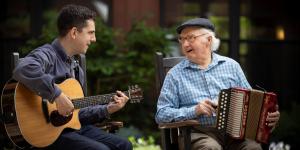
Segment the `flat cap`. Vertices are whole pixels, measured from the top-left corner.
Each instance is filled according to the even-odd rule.
[[[197,26],[209,29],[213,31],[215,30],[215,28],[213,24],[212,25],[211,21],[205,18],[194,18],[196,19],[191,19],[186,21],[176,28],[177,33],[180,34],[183,29],[187,27],[193,26]]]

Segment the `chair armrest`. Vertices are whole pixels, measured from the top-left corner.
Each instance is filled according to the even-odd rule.
[[[123,122],[117,121],[113,121],[109,122],[106,122],[106,125],[109,126],[114,126],[120,128],[124,127],[123,126]]]
[[[114,132],[118,130],[118,129],[123,127],[123,122],[117,121],[108,121],[110,122],[96,123],[95,125],[100,128],[111,133],[116,133]]]
[[[199,121],[195,120],[187,120],[183,121],[173,122],[167,123],[163,123],[159,124],[159,128],[162,129],[172,128],[176,128],[188,126],[198,126],[200,125]]]

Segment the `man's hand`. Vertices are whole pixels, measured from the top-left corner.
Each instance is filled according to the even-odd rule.
[[[118,90],[116,95],[114,95],[113,99],[114,97],[114,101],[109,103],[107,106],[108,113],[111,114],[119,110],[124,107],[127,102],[129,99],[123,92],[119,91]]]
[[[74,106],[70,99],[63,93],[61,93],[55,100],[56,106],[58,111],[60,115],[64,116],[68,117],[67,116],[71,115],[74,109]]]
[[[198,115],[202,115],[200,114],[210,116],[217,111],[216,110],[215,108],[217,107],[217,104],[216,104],[209,100],[204,100],[200,102],[199,102],[196,107],[195,109],[196,111],[197,116]]]
[[[278,110],[278,105],[276,105],[276,111],[274,112],[268,113],[266,120],[268,122],[268,126],[273,128],[271,129],[273,130],[274,129],[276,124],[278,123],[280,116],[280,112],[278,111],[279,109]]]

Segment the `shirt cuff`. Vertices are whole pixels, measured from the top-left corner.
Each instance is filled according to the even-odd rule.
[[[187,118],[188,119],[192,119],[197,118],[196,111],[196,106],[191,106],[193,107],[187,108],[187,116],[186,114]]]
[[[108,106],[107,104],[104,110],[104,114],[105,118],[110,119],[110,115],[108,111]]]
[[[54,89],[54,93],[52,97],[52,99],[51,97],[48,101],[51,103],[53,103],[56,98],[60,95],[62,91],[58,88],[56,88]]]

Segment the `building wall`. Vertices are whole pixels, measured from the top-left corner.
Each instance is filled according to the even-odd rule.
[[[159,11],[160,5],[159,0],[112,0],[112,25],[113,27],[118,29],[122,29],[125,31],[129,31],[131,27],[132,24],[136,21],[145,20],[146,24],[150,26],[158,26],[160,17],[159,18],[160,13],[160,9]]]

